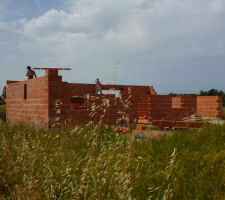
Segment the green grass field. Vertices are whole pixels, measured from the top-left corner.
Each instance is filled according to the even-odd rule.
[[[0,199],[105,199],[167,199],[188,200],[193,199],[204,200],[211,199],[222,200],[225,196],[225,126],[212,126],[197,130],[188,130],[178,132],[171,136],[154,140],[132,141],[125,136],[115,135],[109,127],[105,127],[98,132],[93,132],[91,127],[75,127],[59,130],[51,130],[35,129],[20,125],[10,125],[0,121]]]

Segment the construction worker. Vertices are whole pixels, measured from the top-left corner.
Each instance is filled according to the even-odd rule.
[[[30,66],[27,66],[27,70],[26,77],[27,75],[28,79],[32,79],[37,77],[37,76],[34,70],[32,70]]]
[[[101,95],[102,93],[101,87],[101,83],[98,77],[96,80],[96,93],[97,95],[99,91],[100,93]]]

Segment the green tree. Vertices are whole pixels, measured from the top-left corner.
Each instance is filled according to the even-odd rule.
[[[0,105],[5,104],[6,96],[6,87],[4,86],[2,91],[2,95],[0,97]]]

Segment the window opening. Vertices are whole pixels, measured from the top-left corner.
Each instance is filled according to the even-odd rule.
[[[27,85],[25,83],[24,88],[24,98],[26,101],[27,97]]]

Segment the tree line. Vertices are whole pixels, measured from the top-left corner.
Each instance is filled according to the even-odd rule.
[[[0,97],[0,105],[1,105],[5,104],[6,96],[6,87],[4,87],[2,91],[2,93]]]

